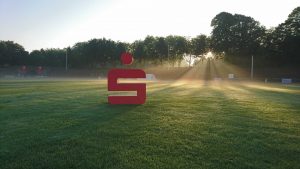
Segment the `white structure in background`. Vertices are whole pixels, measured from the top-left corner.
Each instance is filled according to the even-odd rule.
[[[228,74],[228,79],[233,80],[234,78],[234,74]]]
[[[222,78],[216,77],[215,76],[214,81],[222,81]]]
[[[154,74],[146,74],[146,78],[141,78],[131,79],[134,80],[143,80],[152,81],[156,81],[157,80]]]
[[[146,74],[146,80],[156,80],[156,78],[154,74]]]
[[[291,84],[292,83],[292,79],[288,78],[282,78],[281,80],[282,84]]]

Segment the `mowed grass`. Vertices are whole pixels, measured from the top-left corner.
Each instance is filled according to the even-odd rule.
[[[108,105],[107,100],[107,90],[106,81],[94,80],[72,79],[74,80],[0,80],[0,169],[35,168],[51,168],[55,169],[68,168],[171,168],[300,168],[300,88],[295,86],[284,86],[277,84],[223,83],[173,82],[156,82],[147,84],[147,102],[143,105]]]

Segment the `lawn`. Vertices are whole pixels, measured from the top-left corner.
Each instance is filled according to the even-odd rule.
[[[147,100],[145,105],[107,105],[107,90],[106,81],[78,79],[60,80],[0,80],[0,169],[35,168],[51,168],[55,169],[74,168],[165,168],[256,168],[300,168],[300,86],[285,86],[278,84],[198,82],[155,82],[147,84]]]

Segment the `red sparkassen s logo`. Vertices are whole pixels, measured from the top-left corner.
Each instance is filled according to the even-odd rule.
[[[111,104],[144,104],[146,100],[146,84],[144,83],[118,83],[118,78],[146,78],[146,75],[144,71],[140,69],[113,69],[108,72],[108,91],[136,91],[136,96],[108,96],[108,102]],[[133,56],[129,53],[122,53],[121,58],[122,64],[126,65],[130,65],[133,61]]]

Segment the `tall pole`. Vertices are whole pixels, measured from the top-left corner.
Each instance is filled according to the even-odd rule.
[[[67,72],[68,69],[68,49],[66,49],[66,61],[65,68]]]
[[[167,47],[168,46],[167,56],[168,58],[167,68],[169,69],[169,48],[170,48],[168,43]]]
[[[253,56],[252,54],[251,65],[251,78],[253,81]]]

